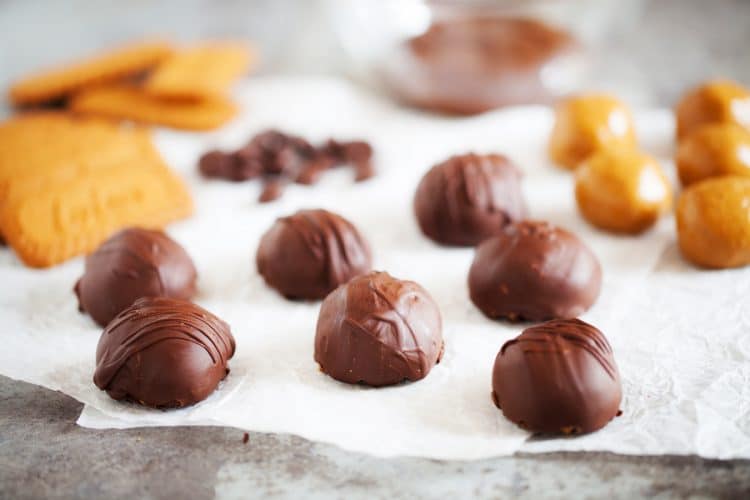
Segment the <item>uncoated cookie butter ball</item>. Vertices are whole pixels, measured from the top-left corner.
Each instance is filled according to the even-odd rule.
[[[597,300],[601,285],[601,267],[596,257],[588,247],[573,234],[546,222],[524,221],[507,226],[501,235],[486,240],[478,247],[469,273],[468,282],[472,302],[489,318],[516,321],[538,321],[574,318],[586,311]]]
[[[279,218],[263,236],[256,254],[257,269],[267,284],[289,299],[300,300],[320,300],[340,285],[359,275],[371,270],[371,255],[369,245],[353,224],[339,215],[321,209],[311,210],[301,210],[290,216]]]
[[[85,259],[85,272],[73,288],[79,300],[79,310],[87,312],[100,326],[105,326],[119,313],[141,297],[168,297],[187,300],[195,296],[197,273],[191,258],[181,246],[161,231],[138,228],[130,228],[115,234]]]
[[[323,372],[340,381],[352,384],[363,384],[376,387],[391,385],[406,381],[415,381],[424,378],[439,361],[443,352],[442,321],[439,309],[433,299],[420,285],[415,282],[397,279],[384,272],[372,272],[355,278],[338,288],[325,299],[321,307],[315,335],[315,359]]]
[[[505,343],[496,357],[492,379],[492,399],[510,421],[529,431],[536,433],[574,435],[593,432],[603,427],[620,413],[622,390],[620,377],[610,344],[599,329],[578,319],[551,321],[527,328],[516,338]]]
[[[750,131],[750,90],[731,80],[713,80],[700,85],[688,91],[678,103],[675,110],[676,116],[676,129],[678,141],[683,139],[687,134],[701,126],[710,123],[733,123]]]
[[[744,266],[750,264],[750,177],[726,176],[706,180],[692,185],[683,192],[678,201],[676,212],[676,219],[679,247],[684,257],[698,266],[718,269]]]
[[[657,161],[650,156],[629,148],[611,148],[595,153],[576,170],[575,193],[579,210],[586,220],[595,226],[611,232],[637,234],[653,226],[662,214],[670,209],[672,201],[672,191],[669,182]]]
[[[711,123],[697,128],[680,141],[677,149],[675,161],[682,186],[688,186],[696,182],[712,177],[727,175],[736,175],[750,177],[750,131],[731,123]]]
[[[558,165],[568,169],[575,169],[592,154],[600,150],[616,146],[636,147],[636,136],[632,115],[627,106],[613,96],[601,94],[585,94],[564,99],[556,106],[555,121],[548,147],[550,158]]]
[[[521,173],[505,156],[496,154],[480,155],[474,153],[452,157],[429,170],[419,183],[414,199],[414,210],[420,228],[426,236],[440,244],[455,246],[474,246],[489,237],[499,234],[507,224],[523,219],[528,213],[521,189]]]

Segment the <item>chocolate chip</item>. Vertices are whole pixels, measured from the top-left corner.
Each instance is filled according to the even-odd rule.
[[[355,169],[355,181],[361,181],[374,176],[374,170],[371,163],[372,147],[365,141],[354,141],[344,142],[330,139],[317,148],[301,137],[291,135],[275,130],[268,130],[257,134],[247,145],[232,153],[226,153],[219,151],[209,151],[200,160],[200,169],[204,176],[239,181],[260,177],[266,178],[264,189],[260,197],[261,202],[272,201],[280,197],[286,184],[293,181],[299,184],[310,185],[316,183],[325,170],[341,165],[350,165]]]
[[[274,178],[274,179],[266,181],[264,188],[258,200],[259,202],[264,203],[270,202],[280,198],[283,193],[284,188],[287,183],[286,181],[280,178]]]

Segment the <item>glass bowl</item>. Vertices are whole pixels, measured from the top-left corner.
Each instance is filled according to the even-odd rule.
[[[348,56],[350,73],[369,84],[384,89],[400,101],[420,108],[451,114],[472,114],[503,106],[522,104],[546,104],[582,86],[590,66],[589,47],[596,44],[628,6],[632,10],[639,2],[617,2],[613,0],[521,0],[491,1],[419,0],[327,0],[328,14],[341,44]]]

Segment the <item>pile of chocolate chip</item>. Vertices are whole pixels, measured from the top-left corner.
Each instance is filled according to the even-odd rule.
[[[325,170],[339,166],[349,165],[355,169],[355,181],[359,182],[368,179],[375,174],[371,163],[372,151],[370,144],[364,141],[354,141],[342,142],[330,139],[317,148],[303,138],[287,134],[274,130],[269,130],[258,134],[245,146],[234,152],[210,151],[202,156],[199,163],[200,172],[206,177],[238,181],[260,178],[264,184],[264,188],[259,198],[259,202],[269,202],[277,199],[282,195],[284,187],[291,182],[307,185],[315,184]]]

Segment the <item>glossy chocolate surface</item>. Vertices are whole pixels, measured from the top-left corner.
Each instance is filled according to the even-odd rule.
[[[601,285],[601,266],[592,251],[572,233],[545,222],[524,221],[507,226],[501,235],[488,239],[478,247],[470,271],[468,280],[471,300],[487,317],[533,321],[574,318],[586,311],[597,300]]]
[[[552,321],[527,328],[520,336],[504,344],[495,361],[492,380],[492,398],[507,418],[521,427],[535,433],[564,434],[571,435],[591,432],[600,429],[620,413],[622,394],[620,377],[610,344],[599,329],[578,319]]]
[[[228,374],[228,361],[234,354],[235,342],[228,325],[211,313],[190,302],[162,297],[156,298],[146,297],[138,300],[109,323],[102,334],[96,352],[95,384],[116,400],[126,400],[157,408],[177,408],[194,404],[206,398]]]
[[[421,231],[431,239],[444,245],[463,246],[473,246],[490,237],[501,233],[506,224],[525,218],[527,211],[521,188],[521,173],[505,156],[494,154],[484,155],[466,154],[452,157],[435,166],[422,178],[414,197],[414,209]]]
[[[353,224],[342,217],[329,211],[319,210],[302,210],[290,216],[281,218],[265,233],[260,242],[256,257],[257,268],[267,284],[289,299],[316,300],[322,299],[338,286],[371,269],[371,256],[368,244]]]
[[[315,359],[323,372],[340,381],[353,384],[359,383],[372,386],[383,386],[397,384],[404,381],[414,381],[424,378],[441,358],[443,350],[442,325],[441,315],[436,304],[427,292],[415,282],[396,279],[384,272],[373,272],[354,279],[338,288],[326,298],[321,307],[315,338]]]
[[[155,297],[162,296],[188,300],[195,295],[197,274],[192,260],[182,247],[163,232],[138,228],[130,228],[115,234],[85,259],[85,270],[74,289],[79,301],[79,310],[87,312],[100,326],[105,326],[109,321],[139,298],[147,296]]]

